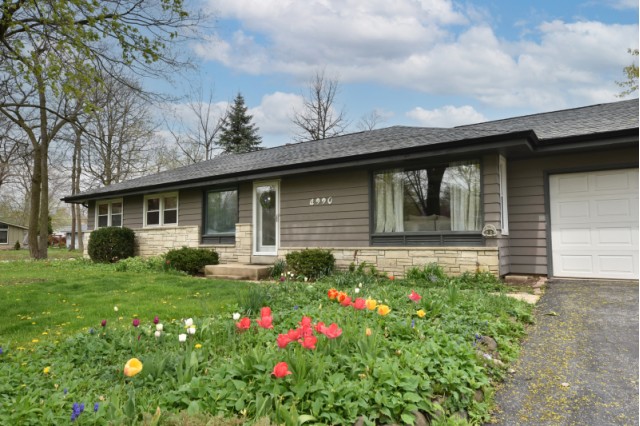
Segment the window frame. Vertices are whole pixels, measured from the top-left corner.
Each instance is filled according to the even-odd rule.
[[[114,198],[116,199],[98,200],[95,203],[95,216],[94,229],[97,229],[114,226],[112,220],[113,216],[112,205],[115,203],[120,203],[121,207],[121,212],[118,214],[121,216],[120,221],[120,225],[117,225],[117,227],[124,227],[124,205],[123,198]],[[99,215],[99,206],[106,205],[108,206],[107,219],[107,226],[99,226],[99,217],[104,215]]]
[[[168,192],[166,193],[158,193],[145,195],[143,201],[143,227],[146,228],[174,227],[179,225],[179,192]],[[148,200],[159,198],[158,217],[158,224],[148,224]],[[176,219],[175,223],[165,223],[165,213],[167,209],[165,209],[165,199],[176,197],[176,207],[168,210],[172,211],[175,210],[176,214]],[[151,210],[152,212],[156,210]]]
[[[500,215],[501,235],[509,235],[508,206],[507,176],[507,165],[506,158],[500,154],[499,159],[499,186],[500,208]]]
[[[236,233],[235,226],[233,232],[221,233],[207,233],[208,213],[208,194],[214,192],[223,192],[236,191],[236,213],[235,224],[237,224],[239,220],[240,193],[239,188],[234,186],[235,187],[220,187],[204,189],[203,192],[202,219],[202,228],[201,242],[204,244],[235,244],[235,239]]]
[[[484,210],[484,194],[483,190],[484,180],[484,165],[482,157],[473,157],[469,158],[458,158],[427,162],[424,161],[390,165],[384,168],[370,169],[369,190],[369,210],[370,246],[484,246],[484,238],[481,230],[485,223]],[[375,179],[377,174],[394,169],[398,169],[402,171],[422,170],[439,165],[445,165],[449,167],[452,163],[465,162],[477,163],[479,174],[479,201],[480,229],[471,231],[438,230],[430,231],[375,232],[376,208],[376,196]]]
[[[6,233],[6,242],[2,242],[2,240],[0,240],[0,244],[4,245],[8,245],[9,243],[9,225],[7,224],[0,224],[0,234],[4,233],[5,235]]]

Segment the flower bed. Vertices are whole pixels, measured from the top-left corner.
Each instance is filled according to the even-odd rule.
[[[503,377],[505,365],[514,359],[531,313],[529,305],[474,286],[474,279],[390,280],[362,274],[341,274],[317,283],[287,282],[258,286],[253,294],[221,316],[170,321],[161,318],[133,320],[128,328],[112,327],[109,317],[92,332],[75,336],[57,345],[44,344],[28,355],[5,345],[0,351],[0,424],[61,424],[72,421],[88,424],[124,424],[144,421],[170,424],[177,415],[207,419],[216,416],[250,422],[266,418],[276,424],[352,424],[359,420],[365,424],[413,423],[417,416],[428,418],[435,424],[446,424],[448,418],[479,425],[488,418],[494,380]]]

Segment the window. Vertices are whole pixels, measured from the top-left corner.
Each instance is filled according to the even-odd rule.
[[[122,199],[113,200],[99,201],[96,204],[96,228],[100,228],[112,226],[117,227],[121,227],[123,222],[123,204]]]
[[[145,226],[158,226],[177,225],[178,221],[178,196],[175,192],[170,194],[158,194],[146,196],[144,200],[144,206]]]
[[[393,233],[461,231],[481,231],[480,184],[480,166],[478,161],[467,161],[442,164],[420,169],[404,170],[398,169],[381,172],[374,174],[374,234]]]
[[[507,188],[507,173],[506,160],[503,156],[499,156],[499,168],[500,190],[501,226],[501,235],[508,235],[509,233],[508,223]]]
[[[8,225],[0,223],[0,244],[8,244]]]
[[[238,217],[238,205],[237,190],[216,190],[206,192],[206,205],[204,233],[207,235],[228,234],[235,234],[235,228]]]

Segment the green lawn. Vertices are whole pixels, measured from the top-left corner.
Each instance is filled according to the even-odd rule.
[[[137,317],[144,321],[151,321],[156,314],[164,321],[194,316],[205,317],[234,309],[251,284],[231,281],[215,281],[167,273],[154,273],[116,272],[113,265],[95,265],[83,260],[50,260],[46,261],[17,261],[0,263],[0,341],[9,341],[19,345],[31,344],[34,339],[40,341],[55,340],[92,327],[99,328],[101,320],[106,319],[111,327],[117,324],[129,326],[133,318]]]
[[[76,250],[71,251],[67,249],[63,248],[48,248],[48,259],[59,259],[82,258],[82,254],[80,251]],[[22,249],[20,250],[0,250],[0,261],[11,260],[30,260],[30,253],[28,249]]]

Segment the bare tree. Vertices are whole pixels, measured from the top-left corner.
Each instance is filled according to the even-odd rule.
[[[212,159],[220,153],[220,149],[216,145],[216,140],[227,112],[214,102],[214,90],[210,89],[205,96],[201,85],[197,87],[191,86],[187,106],[189,116],[194,120],[185,120],[183,117],[179,117],[175,126],[171,126],[165,119],[165,121],[175,143],[186,160],[186,164]]]
[[[29,155],[28,148],[28,144],[23,141],[19,129],[16,129],[12,122],[0,114],[0,188],[5,184],[10,183],[10,179],[20,172],[16,165]]]
[[[335,78],[328,78],[323,70],[317,72],[310,82],[308,89],[308,93],[304,98],[302,110],[298,111],[294,111],[292,121],[298,129],[298,133],[293,138],[298,141],[311,140],[318,140],[339,135],[344,133],[349,123],[343,108],[337,110],[335,104],[337,95],[339,91],[339,81]]]
[[[375,129],[379,125],[385,121],[385,119],[381,113],[376,109],[375,109],[370,112],[362,116],[359,121],[357,125],[358,130],[363,131],[370,131]]]

